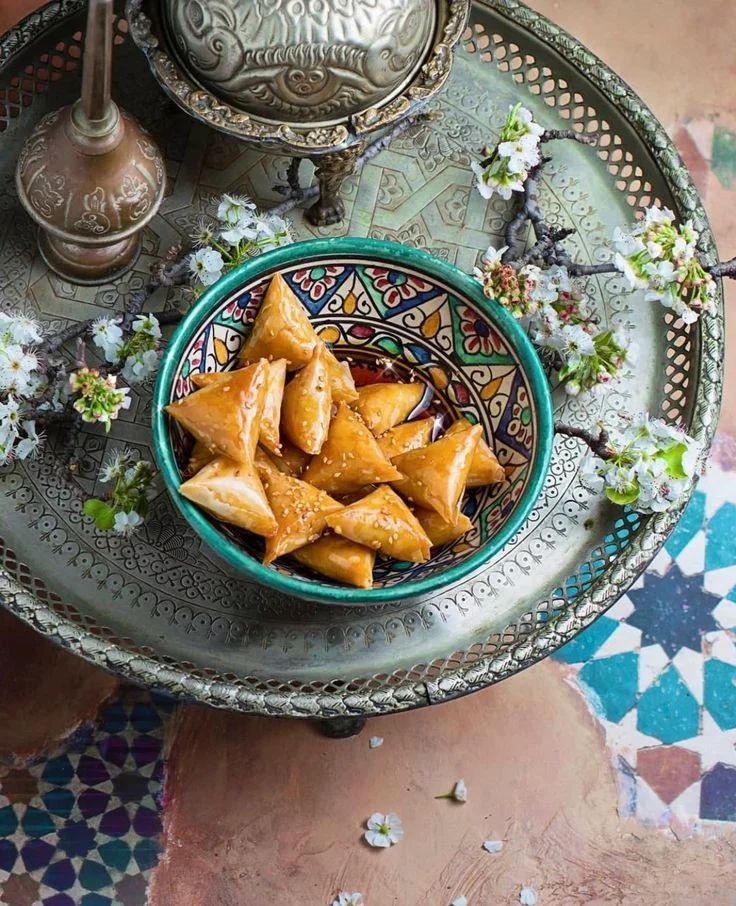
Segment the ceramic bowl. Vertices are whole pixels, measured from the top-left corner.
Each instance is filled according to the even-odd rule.
[[[392,243],[359,238],[309,240],[268,252],[236,268],[204,293],[176,329],[165,350],[155,389],[153,424],[155,451],[166,485],[183,516],[209,547],[243,574],[265,586],[306,599],[336,604],[367,603],[420,598],[452,585],[486,564],[523,525],[539,494],[549,467],[553,432],[549,386],[540,362],[523,330],[500,305],[485,298],[478,282],[453,266],[419,250]],[[372,589],[355,589],[327,581],[286,557],[267,567],[261,563],[262,541],[240,530],[216,521],[177,493],[192,442],[162,408],[193,391],[192,373],[232,368],[273,273],[280,272],[307,309],[318,334],[330,344],[339,359],[349,358],[357,385],[382,377],[406,381],[412,373],[427,386],[420,408],[441,415],[445,426],[460,415],[481,424],[507,474],[507,482],[466,492],[463,507],[474,528],[458,540],[435,550],[429,562],[420,565],[377,559]]]

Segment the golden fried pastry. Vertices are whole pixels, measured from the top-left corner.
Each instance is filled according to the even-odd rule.
[[[180,400],[165,407],[165,411],[177,421],[208,449],[219,453],[239,462],[251,462],[258,440],[259,428],[265,395],[268,363],[263,360],[235,372],[230,372],[222,380],[218,380]]]
[[[190,379],[195,388],[200,389],[234,374],[238,372],[232,371],[216,371],[214,372],[195,372],[190,375]]]
[[[187,474],[191,476],[197,473],[206,465],[216,458],[218,454],[211,451],[200,441],[195,441],[194,445],[190,454],[186,470]]]
[[[406,419],[424,396],[424,385],[418,382],[412,383],[395,383],[378,383],[361,387],[358,391],[358,398],[353,407],[358,411],[371,432],[377,437]]]
[[[404,477],[398,481],[392,482],[394,488],[405,497],[422,507],[433,509],[448,522],[453,522],[456,517],[460,500],[464,490],[473,455],[482,432],[481,425],[469,426],[467,429],[441,439],[422,448],[398,455],[392,462]]]
[[[430,442],[432,429],[434,422],[433,417],[426,418],[403,423],[392,428],[377,438],[379,446],[389,460],[405,452],[425,446]]]
[[[470,469],[465,487],[477,487],[505,481],[505,472],[494,453],[483,437],[481,436],[472,459]],[[470,423],[464,418],[460,418],[447,428],[446,435],[452,435],[467,428]]]
[[[325,359],[329,373],[332,396],[334,402],[353,402],[359,397],[348,364],[338,360],[327,346],[323,344],[326,351]]]
[[[256,317],[250,334],[240,350],[239,359],[242,363],[251,362],[264,358],[272,361],[282,358],[288,359],[290,369],[297,369],[307,364],[319,339],[309,320],[307,311],[280,274],[276,273],[272,279]]]
[[[314,457],[302,476],[304,480],[334,495],[348,494],[372,483],[397,480],[402,477],[385,456],[374,437],[358,415],[345,404],[341,402],[329,428],[327,438],[319,455]]]
[[[259,427],[259,442],[271,452],[278,453],[280,445],[279,427],[280,423],[281,406],[285,383],[287,363],[286,358],[267,363],[266,384],[263,409]],[[225,372],[203,372],[191,374],[191,381],[199,389],[238,372]]]
[[[202,507],[218,519],[263,536],[269,536],[276,532],[278,526],[253,463],[240,463],[219,455],[194,476],[180,486],[179,491],[183,496]]]
[[[287,554],[316,540],[326,529],[325,517],[342,509],[342,505],[322,491],[298,479],[282,473],[259,451],[256,455],[256,465],[269,503],[277,523],[276,532],[267,539],[263,563],[268,564],[278,557]]]
[[[319,453],[327,437],[330,423],[332,401],[328,374],[325,359],[325,347],[318,344],[309,363],[293,378],[284,391],[281,409],[281,422],[284,433],[293,444],[306,453],[315,454]]]
[[[406,561],[421,563],[429,558],[431,543],[418,521],[398,495],[387,486],[382,485],[364,498],[326,518],[327,525],[337,534],[376,550],[387,556]]]
[[[279,455],[271,454],[270,459],[281,472],[298,478],[306,468],[312,457],[283,438],[281,442],[281,451]]]
[[[448,522],[433,510],[420,508],[415,511],[415,515],[429,538],[433,546],[442,545],[455,540],[473,528],[473,524],[467,516],[458,511],[453,522]]]
[[[373,584],[373,570],[376,554],[373,550],[331,533],[314,542],[295,551],[293,555],[297,561],[317,572],[332,579],[361,588],[371,588]]]

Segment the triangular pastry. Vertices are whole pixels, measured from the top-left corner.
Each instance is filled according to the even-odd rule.
[[[266,386],[262,413],[259,428],[259,442],[271,452],[278,453],[280,444],[279,430],[281,406],[285,383],[287,363],[286,358],[267,363]],[[191,381],[199,389],[238,372],[199,372],[191,375]]]
[[[453,522],[447,522],[434,510],[419,508],[415,512],[416,517],[422,526],[433,546],[442,545],[455,540],[473,528],[473,524],[469,518],[459,511]]]
[[[327,524],[336,534],[379,551],[383,554],[400,560],[421,563],[429,558],[431,543],[418,521],[398,495],[387,486],[383,485],[361,500],[327,517]]]
[[[192,478],[180,485],[179,491],[183,496],[202,507],[218,519],[263,536],[270,536],[279,528],[268,502],[262,485],[253,463],[239,463],[221,456],[207,465]]]
[[[326,350],[325,359],[329,373],[333,402],[354,402],[358,397],[358,393],[348,364],[337,359],[330,348],[320,340]]]
[[[362,588],[371,588],[373,584],[373,570],[376,554],[373,550],[331,533],[310,544],[295,551],[293,555],[298,562],[327,577],[347,584]]]
[[[209,450],[207,446],[200,441],[195,440],[187,465],[186,472],[190,477],[198,472],[206,465],[218,456],[218,454]]]
[[[493,451],[481,435],[472,460],[465,487],[479,487],[504,481],[506,477],[503,469]],[[451,425],[444,434],[450,436],[466,429],[470,423],[465,418],[460,418]]]
[[[327,365],[334,400],[350,402],[357,398],[357,392],[349,368],[339,362],[323,341],[319,338],[309,319],[307,311],[280,274],[276,274],[272,279],[257,315],[250,334],[240,350],[239,359],[241,363],[252,362],[262,357],[272,361],[282,358],[286,358],[290,370],[299,369],[308,363],[315,348],[320,345],[325,348]]]
[[[263,563],[268,564],[275,559],[314,541],[326,530],[325,517],[342,509],[342,505],[323,492],[300,480],[282,473],[259,451],[256,455],[256,464],[268,501],[277,523],[277,531],[267,539]]]
[[[434,419],[429,417],[403,423],[392,428],[377,438],[379,446],[389,460],[405,452],[425,446],[430,442]]]
[[[272,278],[247,339],[241,348],[238,359],[243,363],[265,358],[271,361],[281,358],[288,359],[290,369],[300,368],[308,362],[319,339],[309,319],[307,311],[288,285],[281,274],[277,273]]]
[[[396,480],[402,477],[385,456],[371,433],[357,414],[341,402],[330,425],[328,435],[319,455],[313,458],[302,477],[306,481],[334,495],[347,494],[359,490],[368,484]]]
[[[473,454],[482,431],[479,425],[469,426],[466,430],[444,437],[425,447],[399,455],[393,462],[404,478],[391,484],[403,496],[420,506],[434,510],[448,522],[454,521],[464,489]]]
[[[319,345],[315,350],[308,364],[300,370],[285,388],[281,408],[281,424],[286,437],[297,447],[307,453],[318,454],[326,440],[329,428],[332,404],[329,380],[325,359],[325,346]]]
[[[270,453],[270,458],[278,470],[284,473],[295,477],[299,477],[307,466],[311,459],[311,456],[290,443],[287,439],[283,438],[281,442],[281,449],[279,455]]]
[[[424,394],[424,385],[418,382],[410,383],[397,383],[391,382],[367,385],[358,389],[358,398],[354,405],[368,427],[376,437],[405,420],[421,400]]]
[[[266,385],[267,362],[262,360],[246,368],[233,372],[188,396],[165,407],[165,411],[208,448],[239,462],[251,462],[257,443]]]

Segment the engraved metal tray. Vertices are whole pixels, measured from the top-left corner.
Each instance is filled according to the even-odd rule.
[[[6,606],[43,633],[99,665],[181,696],[244,711],[296,717],[379,714],[440,702],[505,678],[552,652],[606,610],[653,558],[680,514],[643,518],[591,497],[579,484],[580,445],[560,437],[543,494],[529,521],[496,559],[477,575],[420,604],[335,607],[306,603],[266,591],[233,576],[182,522],[162,487],[143,530],[133,541],[97,532],[81,512],[83,499],[94,492],[98,464],[109,451],[126,444],[150,458],[150,392],[142,392],[108,435],[94,428],[80,436],[81,473],[71,482],[60,472],[51,442],[41,459],[0,471],[0,595]],[[572,143],[557,143],[543,185],[542,202],[554,224],[576,226],[573,243],[581,260],[599,261],[613,227],[630,223],[636,209],[659,199],[702,230],[701,251],[715,261],[713,238],[695,188],[663,129],[627,86],[579,43],[541,16],[513,0],[477,0],[450,81],[433,106],[444,114],[439,121],[399,139],[347,184],[347,220],[337,228],[313,229],[294,213],[298,235],[367,235],[417,245],[469,271],[489,242],[499,245],[507,206],[501,200],[484,201],[471,187],[470,156],[486,142],[510,103],[521,99],[547,127],[572,127],[602,133],[598,151]],[[36,249],[34,228],[16,201],[13,168],[22,143],[42,114],[79,96],[83,1],[55,0],[0,39],[0,305],[34,310],[52,326],[109,312],[146,280],[149,267],[187,232],[196,216],[226,189],[247,193],[265,205],[279,200],[273,184],[284,181],[287,161],[252,150],[187,118],[162,96],[121,20],[116,20],[114,97],[157,135],[169,167],[167,197],[147,232],[139,263],[116,287],[73,287],[48,272]],[[555,391],[557,417],[587,426],[608,410],[647,410],[685,423],[707,451],[717,422],[721,383],[723,312],[691,330],[675,324],[662,308],[624,292],[620,277],[606,276],[588,282],[602,320],[633,325],[641,351],[636,375],[601,401],[582,403]],[[175,304],[160,290],[153,307]]]

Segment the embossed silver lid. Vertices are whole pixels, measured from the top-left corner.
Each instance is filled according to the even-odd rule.
[[[255,117],[273,122],[319,126],[336,124],[365,109],[387,102],[411,82],[430,52],[437,25],[437,0],[205,0],[163,0],[164,16],[172,47],[190,76],[214,96]]]

